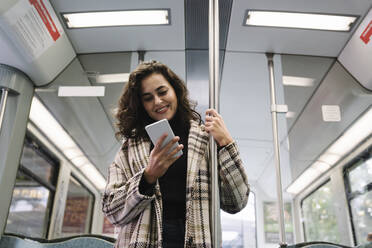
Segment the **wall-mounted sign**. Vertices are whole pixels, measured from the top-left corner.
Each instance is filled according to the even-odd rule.
[[[322,115],[323,121],[328,122],[340,122],[341,120],[341,114],[340,107],[337,105],[322,105]]]
[[[372,62],[372,9],[371,9],[359,26],[343,50],[338,58],[340,62],[358,81],[362,86],[372,91],[372,72],[371,74]]]
[[[368,44],[370,42],[372,34],[372,19],[371,21],[367,26],[363,33],[362,33],[360,37],[362,41],[366,44]]]
[[[25,57],[31,62],[39,57],[60,38],[63,32],[63,29],[53,9],[48,0],[21,0],[0,16],[0,22],[1,26],[10,38],[18,48],[22,55],[26,55]]]

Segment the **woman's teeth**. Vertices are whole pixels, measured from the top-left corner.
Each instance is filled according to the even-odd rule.
[[[165,106],[161,108],[156,111],[157,112],[159,113],[162,112],[167,109],[168,106]]]

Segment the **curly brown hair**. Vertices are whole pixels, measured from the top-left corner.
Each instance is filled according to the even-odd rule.
[[[174,118],[182,123],[186,124],[186,128],[190,128],[190,120],[195,120],[201,123],[201,115],[194,110],[195,104],[188,99],[188,91],[183,81],[167,66],[155,60],[139,64],[137,68],[130,74],[128,83],[124,87],[123,92],[118,102],[118,109],[115,115],[118,122],[116,124],[119,130],[116,134],[119,138],[143,138],[148,139],[148,135],[145,131],[145,126],[153,122],[154,122],[147,113],[144,108],[141,99],[141,84],[143,79],[155,73],[162,74],[166,80],[170,83],[176,93],[178,105],[177,111]]]

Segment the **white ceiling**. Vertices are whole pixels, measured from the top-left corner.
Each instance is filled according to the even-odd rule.
[[[353,32],[341,32],[321,31],[263,27],[251,27],[243,26],[243,20],[248,9],[261,10],[267,10],[316,13],[338,14],[347,15],[355,15],[363,17],[371,6],[371,0],[360,0],[356,1],[344,0],[326,0],[320,1],[298,0],[283,0],[279,1],[275,0],[234,0],[229,28],[228,40],[226,50],[231,51],[260,52],[269,52],[291,54],[326,56],[337,57]],[[362,19],[359,17],[358,25]]]
[[[268,10],[278,10],[355,15],[359,15],[358,24],[372,5],[371,0],[326,0],[320,1],[294,0],[234,0],[230,19],[226,50],[221,79],[221,112],[233,137],[237,139],[250,180],[255,181],[266,178],[262,174],[268,172],[272,173],[272,139],[267,61],[263,53],[270,52],[285,54],[324,56],[337,57],[353,32],[337,32],[257,27],[243,27],[243,19],[247,9]],[[197,75],[186,75],[186,62],[185,39],[185,1],[167,0],[148,1],[144,0],[114,0],[110,1],[94,0],[50,0],[61,21],[61,12],[165,8],[171,10],[171,26],[150,26],[74,29],[67,29],[63,23],[66,34],[77,54],[98,53],[92,57],[101,61],[105,68],[99,71],[108,73],[111,68],[120,68],[115,59],[106,59],[99,53],[136,51],[141,50],[147,51],[145,59],[157,59],[167,64],[184,79],[189,78],[193,83],[189,85],[190,93],[199,102],[206,104],[208,96],[205,92],[205,78],[198,84]],[[91,113],[99,112],[102,118],[106,118],[110,110],[117,100],[120,85],[108,86],[107,94],[100,104],[96,98],[94,105],[98,110],[86,103],[79,103],[91,109]],[[56,78],[51,86],[67,83],[71,85],[90,84],[83,72],[86,63],[81,59],[76,78],[70,78],[71,74],[67,70],[57,77],[58,72],[54,73]],[[15,53],[13,46],[9,46],[9,41],[3,38],[3,34],[0,29],[0,46],[12,48],[0,56],[0,63],[24,66],[21,58],[6,55]],[[101,150],[95,155],[101,156],[102,163],[98,166],[102,172],[108,160],[107,154],[112,152],[110,148],[114,141],[112,136],[102,147],[92,147],[90,151]],[[300,110],[316,88],[316,87],[303,94],[298,91],[287,91],[287,95],[296,95],[292,102]],[[69,131],[74,134],[83,127],[88,129],[93,117],[87,114],[86,120],[81,116],[74,121],[80,121],[77,129]],[[109,118],[111,122],[104,121],[95,123],[95,130],[99,130],[101,124],[110,129],[110,136],[113,132],[111,126],[113,119]],[[132,54],[130,69],[123,65],[123,70],[114,72],[130,72],[137,63],[137,57]],[[325,71],[330,59],[319,68],[319,82],[322,77],[321,73]],[[86,136],[92,137],[96,134],[92,130],[85,131]],[[41,73],[35,71],[28,75],[33,79]],[[73,109],[72,105],[75,101],[68,101],[68,108]],[[296,75],[296,70],[291,72],[285,71],[285,73]],[[84,139],[84,132],[76,137]],[[61,100],[54,100],[59,104],[63,104]],[[281,136],[285,136],[286,132],[281,131]],[[57,111],[64,112],[61,106]],[[52,101],[46,94],[44,97]],[[306,67],[301,68],[306,72]],[[101,133],[103,140],[105,135]]]
[[[67,29],[61,18],[60,19],[64,26],[66,32],[72,43],[77,54],[84,53],[109,52],[120,51],[134,51],[143,50],[147,51],[154,50],[185,50],[185,40],[184,5],[184,1],[164,0],[150,1],[142,0],[130,1],[132,0],[120,1],[84,0],[77,1],[75,0],[51,0],[51,3],[57,13],[93,11],[112,10],[149,9],[170,9],[170,15],[171,25],[159,26],[142,26],[120,27],[89,28],[81,29]]]

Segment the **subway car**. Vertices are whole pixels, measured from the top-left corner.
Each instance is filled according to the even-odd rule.
[[[234,248],[315,247],[372,247],[372,0],[281,1],[267,0],[184,0],[131,1],[67,0],[1,0],[0,9],[0,247],[80,247],[114,247],[122,226],[112,224],[102,211],[102,200],[108,178],[108,170],[125,140],[119,136],[116,117],[119,99],[132,71],[142,62],[155,60],[167,65],[184,81],[195,109],[205,122],[206,110],[212,107],[218,111],[238,148],[250,188],[247,205],[240,211],[232,215],[219,209],[218,171],[209,174],[213,193],[211,218],[213,247]],[[184,247],[200,247],[189,242]]]

